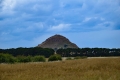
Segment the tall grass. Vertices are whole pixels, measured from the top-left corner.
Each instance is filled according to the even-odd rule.
[[[102,59],[84,59],[70,60],[57,62],[53,62],[37,63],[26,63],[8,64],[0,64],[0,80],[120,80],[120,58],[106,58]]]

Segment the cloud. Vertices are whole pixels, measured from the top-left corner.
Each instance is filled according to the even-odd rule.
[[[89,18],[84,18],[86,19],[82,22],[86,22],[90,20],[92,18],[87,17]]]
[[[49,31],[56,31],[54,32],[59,31],[63,31],[71,29],[70,28],[70,24],[58,24],[60,25],[50,27],[48,30]]]
[[[7,13],[12,14],[13,13],[13,9],[14,9],[16,4],[16,0],[3,0],[2,5],[2,11],[3,13]]]
[[[34,31],[39,30],[37,31],[42,30],[43,26],[44,25],[40,22],[37,23],[34,23],[24,28],[23,27],[21,28],[17,28],[12,32],[28,32],[26,31],[30,32],[28,31]]]

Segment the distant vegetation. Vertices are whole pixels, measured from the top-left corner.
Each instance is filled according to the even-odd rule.
[[[81,56],[94,57],[101,57],[114,56],[120,56],[120,47],[119,49],[113,48],[114,49],[104,48],[77,48],[79,49],[73,48],[69,48],[65,49],[59,49],[57,50],[57,54],[59,54],[63,57],[72,57]]]
[[[17,56],[15,57],[9,54],[6,54],[0,53],[0,63],[20,63],[33,62],[45,62],[46,60],[47,59],[43,56],[38,55],[34,56]]]
[[[8,54],[6,54],[0,53],[0,63],[12,63],[16,62],[16,60],[12,55]]]
[[[48,60],[49,61],[55,61],[62,60],[62,57],[60,55],[56,54],[55,55],[51,55]]]
[[[57,50],[57,55],[54,55],[54,51],[53,49],[45,48],[34,47],[32,48],[18,48],[14,49],[16,48],[8,49],[0,49],[0,63],[8,63],[23,62],[44,62],[47,60],[44,58],[49,58],[48,61],[51,61],[62,60],[61,56],[62,57],[68,57],[67,60],[70,60],[69,56],[70,57],[74,57],[74,59],[81,59],[89,57],[103,57],[116,56],[120,56],[120,49],[117,49],[113,48],[115,49],[101,48],[77,48],[79,49],[74,48],[60,49]]]
[[[42,55],[46,57],[47,58],[54,54],[54,50],[53,49],[45,48],[35,47],[29,48],[25,48],[19,47],[21,48],[17,48],[5,49],[0,49],[0,53],[6,53],[10,54],[14,56],[29,56],[30,55],[31,56]]]
[[[94,57],[98,57],[102,56],[100,57],[109,56],[120,56],[120,48],[116,49],[116,48],[111,49],[107,48],[68,48],[66,49],[59,49],[57,50],[57,54],[61,55],[63,57],[72,57],[81,56]],[[36,47],[28,48],[24,48],[20,47],[22,48],[18,48],[4,49],[0,49],[0,53],[8,53],[14,56],[18,56],[20,55],[25,56],[29,56],[29,55],[31,56],[42,55],[46,57],[47,58],[54,54],[54,50],[53,49],[45,48]]]
[[[33,58],[33,62],[45,62],[46,60],[44,56],[34,56]]]
[[[88,57],[86,56],[78,56],[74,57],[74,59],[84,59]]]
[[[38,55],[34,56],[22,56],[20,55],[15,57],[10,54],[6,54],[0,53],[0,63],[20,63],[33,62],[46,62],[47,59],[43,56]],[[55,54],[53,55],[51,55],[48,59],[48,61],[57,61],[62,60],[62,59],[61,55]]]

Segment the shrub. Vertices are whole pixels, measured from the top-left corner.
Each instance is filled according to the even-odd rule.
[[[80,56],[76,56],[76,57],[73,58],[75,59],[80,59]]]
[[[70,57],[66,58],[66,60],[73,60],[71,59],[73,58]]]
[[[87,58],[87,56],[82,56],[81,59],[83,59]]]
[[[88,57],[86,56],[78,56],[73,59],[84,59]]]
[[[44,56],[34,56],[33,58],[33,62],[45,62],[46,60]]]
[[[30,56],[17,56],[17,62],[31,62],[32,61],[32,57]]]
[[[6,54],[0,53],[0,63],[15,63],[16,61],[16,59],[10,54]]]
[[[55,61],[62,60],[61,56],[57,54],[53,54],[55,55],[51,55],[48,60],[49,61]]]

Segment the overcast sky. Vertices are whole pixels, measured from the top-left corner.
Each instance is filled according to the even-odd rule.
[[[72,42],[76,44],[81,48],[88,47],[92,48],[96,47],[103,48],[120,48],[120,0],[0,0],[0,48],[7,48],[28,47],[32,47],[36,46],[41,43],[46,39],[51,36],[56,34],[60,34],[66,37]]]

